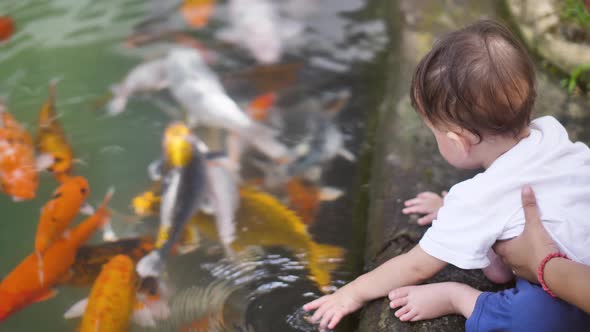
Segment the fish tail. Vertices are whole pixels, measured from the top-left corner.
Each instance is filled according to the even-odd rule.
[[[160,250],[153,250],[151,253],[141,259],[137,264],[136,270],[140,277],[144,278],[149,276],[156,277],[160,276],[162,274],[164,267],[164,262],[162,258],[162,254]]]
[[[55,105],[56,95],[56,90],[57,84],[64,78],[61,76],[60,76],[52,78],[49,82],[48,89],[48,103],[51,105]]]
[[[113,188],[111,185],[107,191],[103,200],[103,201],[99,207],[98,210],[106,210],[109,203],[111,199],[115,192],[114,186]]]
[[[247,129],[240,132],[240,135],[253,145],[259,150],[270,158],[282,164],[287,163],[290,159],[290,153],[287,147],[275,138],[275,134],[273,130],[261,124],[253,122]]]
[[[96,210],[97,211],[93,214],[95,215],[99,215],[101,218],[100,228],[107,229],[111,226],[106,225],[110,223],[110,209],[108,209],[108,205],[115,191],[113,187],[110,187],[107,192],[101,204]]]
[[[325,291],[331,283],[331,273],[338,268],[343,259],[344,253],[344,248],[326,244],[318,244],[314,242],[309,253],[310,256],[308,266],[310,273],[322,291]]]

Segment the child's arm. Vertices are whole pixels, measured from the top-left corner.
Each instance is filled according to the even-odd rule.
[[[322,297],[304,305],[304,310],[316,310],[311,320],[315,322],[321,319],[320,328],[323,329],[327,328],[333,329],[342,317],[359,309],[366,302],[381,297],[387,296],[391,290],[404,286],[417,284],[433,276],[445,267],[447,263],[429,255],[417,245],[407,253],[392,258],[372,271],[360,276],[334,293]]]

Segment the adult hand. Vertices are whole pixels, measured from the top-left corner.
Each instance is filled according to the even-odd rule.
[[[521,197],[526,221],[523,233],[514,239],[497,242],[494,246],[494,251],[501,256],[504,262],[512,267],[515,274],[532,282],[539,283],[537,276],[537,270],[542,260],[550,253],[559,252],[559,249],[541,222],[540,215],[535,195],[530,186],[525,186],[522,190]]]

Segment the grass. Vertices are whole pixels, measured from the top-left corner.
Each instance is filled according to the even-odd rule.
[[[576,25],[583,29],[584,31],[589,32],[590,30],[590,13],[584,4],[583,0],[564,0],[561,7],[560,12],[560,17],[563,22],[568,22]]]

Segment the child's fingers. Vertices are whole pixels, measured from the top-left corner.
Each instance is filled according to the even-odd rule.
[[[343,316],[344,315],[340,312],[337,312],[332,319],[328,325],[328,328],[331,329],[335,328],[338,323],[339,323]]]
[[[313,301],[308,303],[303,306],[303,309],[307,311],[314,310],[321,306],[327,299],[327,296],[323,296]]]
[[[410,311],[403,315],[399,317],[401,321],[409,321],[413,319],[413,318],[417,316],[417,315],[416,311],[412,310],[410,310]]]
[[[324,314],[331,306],[330,306],[327,304],[323,304],[317,309],[311,319],[314,322],[316,322],[322,318]]]
[[[431,224],[434,219],[436,218],[436,214],[435,213],[431,213],[418,219],[417,222],[420,225],[426,225]]]
[[[394,299],[390,302],[390,308],[393,309],[398,307],[405,306],[408,302],[408,297],[404,297],[400,298],[396,298]]]
[[[326,311],[326,312],[323,316],[321,321],[319,325],[320,329],[325,330],[335,313],[335,309],[331,308],[330,310]]]
[[[407,297],[409,293],[407,287],[403,287],[392,290],[388,295],[388,299],[393,300],[397,298],[406,297]]]
[[[404,315],[408,313],[410,310],[411,309],[407,306],[403,306],[403,307],[397,310],[394,315],[399,318]]]

